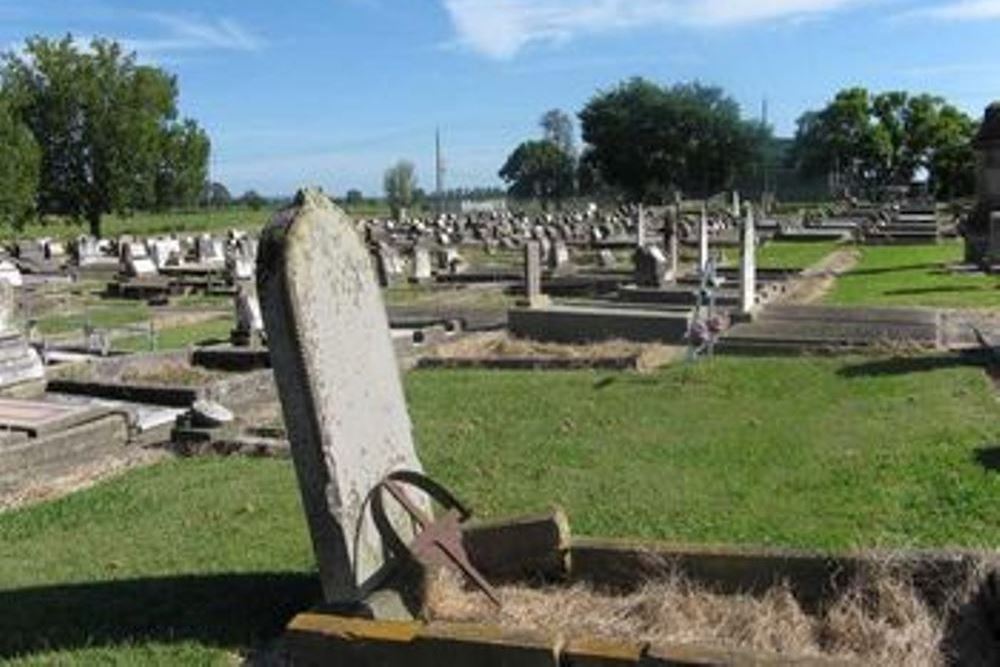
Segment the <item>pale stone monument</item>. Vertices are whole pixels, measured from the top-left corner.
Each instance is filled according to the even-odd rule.
[[[237,289],[234,299],[236,322],[235,328],[232,330],[230,338],[232,344],[240,347],[253,346],[263,341],[264,325],[258,298],[251,288],[245,285],[240,285]]]
[[[388,474],[401,470],[422,471],[412,440],[410,423],[381,294],[374,280],[369,254],[350,219],[317,190],[299,191],[292,206],[277,214],[266,230],[259,250],[257,278],[270,352],[299,484],[326,601],[332,603],[355,603],[379,582],[377,575],[386,562],[386,547],[371,519],[368,497]],[[413,537],[412,524],[393,511],[389,517],[401,539]],[[413,502],[426,507],[426,498],[411,498]]]
[[[413,269],[412,278],[415,283],[426,283],[433,279],[432,265],[430,252],[426,246],[416,245],[413,250]]]
[[[549,305],[549,301],[542,291],[542,269],[541,264],[542,242],[532,240],[527,242],[524,247],[525,283],[525,305],[530,308],[541,308]]]
[[[748,205],[746,215],[741,230],[740,290],[740,314],[744,316],[751,316],[756,308],[756,231],[753,207]]]
[[[24,336],[17,328],[14,321],[15,305],[15,289],[9,282],[0,279],[0,390],[19,384],[44,380],[45,374],[43,363],[35,349],[28,344]]]

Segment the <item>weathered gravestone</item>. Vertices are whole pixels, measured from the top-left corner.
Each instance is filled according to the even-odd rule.
[[[319,192],[308,190],[299,192],[292,207],[277,214],[262,239],[258,261],[258,284],[271,355],[300,488],[326,600],[332,603],[351,603],[362,599],[386,560],[386,549],[371,519],[368,496],[388,474],[402,469],[420,471],[384,307],[367,252],[350,219]],[[412,525],[394,513],[390,518],[402,540],[412,537]]]
[[[528,308],[541,308],[549,305],[549,301],[542,291],[542,277],[541,258],[542,246],[541,242],[532,240],[527,242],[524,247],[524,260],[525,304]]]
[[[634,255],[635,267],[635,281],[638,286],[645,287],[664,288],[675,278],[670,274],[666,256],[661,248],[656,245],[637,248]]]

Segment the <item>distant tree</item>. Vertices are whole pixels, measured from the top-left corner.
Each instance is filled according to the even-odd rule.
[[[345,201],[348,206],[357,206],[363,204],[364,198],[362,191],[355,189],[351,189],[346,192]]]
[[[161,210],[177,207],[192,207],[199,203],[208,173],[208,162],[211,146],[207,134],[192,121],[188,120],[180,124],[172,125],[163,132],[159,164],[156,181],[156,196],[155,207]]]
[[[137,64],[134,54],[127,54],[117,42],[95,38],[87,50],[78,49],[70,35],[60,40],[31,37],[22,52],[4,54],[0,82],[16,114],[30,129],[42,152],[38,202],[40,212],[66,215],[89,223],[93,235],[99,235],[102,215],[112,212],[122,213],[153,206],[158,198],[157,188],[162,176],[164,136],[176,126],[176,79],[158,68]]]
[[[575,158],[576,152],[574,134],[574,126],[572,118],[566,113],[559,109],[552,109],[543,114],[540,120],[540,125],[543,131],[543,138],[559,147],[568,155]]]
[[[15,117],[6,101],[0,98],[0,224],[20,227],[34,212],[41,158],[39,148],[29,129]]]
[[[233,200],[231,193],[225,185],[218,182],[206,181],[203,185],[200,203],[203,207],[221,208],[231,205]]]
[[[573,194],[575,167],[572,157],[553,142],[546,140],[524,142],[515,149],[499,172],[499,176],[509,184],[509,194],[521,199],[536,198],[547,204],[553,201],[559,201]]]
[[[405,217],[405,212],[414,204],[417,181],[414,164],[405,160],[401,160],[387,170],[384,175],[384,189],[387,201],[392,211],[393,216],[397,218]]]
[[[240,204],[249,208],[254,211],[260,210],[266,203],[266,199],[255,190],[251,189],[246,192],[240,197],[239,202]]]
[[[907,185],[924,170],[928,173],[932,185],[943,197],[970,193],[973,185],[974,159],[970,145],[976,123],[942,98],[925,94],[914,95],[901,91],[892,91],[876,95],[861,87],[842,90],[821,110],[807,112],[799,118],[795,144],[791,156],[795,166],[805,175],[831,174],[845,192],[873,195],[886,185]]]
[[[587,160],[607,184],[620,189],[635,202],[664,201],[676,190],[706,195],[731,186],[736,175],[759,161],[760,148],[767,135],[767,128],[741,119],[739,105],[720,89],[695,83],[664,87],[637,77],[592,98],[580,113],[583,138],[587,145]]]

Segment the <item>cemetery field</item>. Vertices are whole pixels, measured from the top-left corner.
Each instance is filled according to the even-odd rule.
[[[846,246],[833,242],[791,242],[773,241],[762,246],[757,255],[758,267],[764,269],[776,268],[799,269],[805,269],[817,263],[833,252]],[[738,251],[732,261],[738,262]]]
[[[950,241],[935,245],[901,246],[860,246],[861,260],[852,271],[838,279],[834,288],[827,298],[828,303],[839,305],[902,306],[919,306],[949,308],[1000,308],[1000,277],[971,274],[963,275],[948,270],[949,266],[960,263],[963,257],[963,247],[961,241]]]
[[[698,542],[845,549],[871,547],[999,546],[1000,542],[1000,424],[996,421],[997,394],[981,369],[944,357],[889,359],[855,357],[844,359],[718,359],[695,366],[676,366],[655,374],[420,371],[406,376],[407,394],[421,456],[427,468],[486,517],[531,512],[557,502],[566,508],[576,534]],[[319,592],[290,462],[233,458],[171,461],[137,471],[67,498],[0,515],[0,609],[18,611],[0,614],[0,660],[29,651],[52,663],[172,664],[178,662],[222,662],[275,634],[295,611],[309,607]]]

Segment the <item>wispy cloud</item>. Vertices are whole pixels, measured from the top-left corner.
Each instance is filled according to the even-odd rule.
[[[926,6],[904,12],[903,17],[914,18],[930,18],[961,21],[966,20],[973,20],[996,19],[1000,18],[1000,0],[958,0],[958,1]]]
[[[150,38],[134,38],[125,40],[129,47],[141,53],[149,55],[180,52],[217,50],[240,51],[257,51],[263,46],[262,40],[251,33],[234,20],[227,18],[207,19],[199,17],[159,13],[149,13],[143,15],[148,21],[157,24],[164,30],[165,34]]]
[[[442,0],[453,24],[460,44],[488,57],[507,60],[527,46],[536,43],[559,43],[584,34],[593,34],[650,25],[675,25],[697,27],[727,26],[777,19],[796,19],[834,11],[864,0]]]

